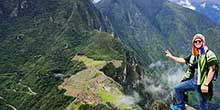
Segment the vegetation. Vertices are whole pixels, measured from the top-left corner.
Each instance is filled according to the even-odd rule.
[[[172,89],[171,85],[169,85],[168,78],[163,78],[161,74],[165,72],[170,69],[174,68],[174,62],[168,61],[163,52],[168,49],[175,55],[183,57],[188,56],[191,52],[191,42],[192,36],[198,33],[203,34],[206,38],[206,43],[220,58],[219,43],[220,35],[219,26],[213,22],[207,17],[194,11],[180,6],[166,0],[156,0],[158,1],[150,0],[114,0],[116,1],[109,0],[105,0],[96,4],[96,5],[103,15],[107,16],[112,25],[115,34],[126,47],[133,51],[139,62],[144,65],[145,69],[145,74],[147,78],[151,78],[151,80],[155,81],[153,84],[162,86],[168,90]],[[214,101],[210,103],[218,103],[220,99],[219,95],[215,95]],[[148,68],[157,62],[161,62],[159,67],[152,68]],[[115,72],[113,68],[112,71],[109,71],[109,75],[111,75]],[[159,93],[152,97],[156,99],[156,96],[161,97]],[[166,98],[168,94],[161,93]],[[174,73],[167,73],[168,77]],[[111,65],[107,65],[109,66],[105,68],[111,68]],[[216,84],[216,87],[219,87],[219,84]],[[190,102],[192,105],[196,102]],[[151,95],[147,98],[150,99]],[[165,67],[160,67],[161,65]]]
[[[169,49],[176,54],[188,54],[190,50],[191,36],[198,32],[207,36],[207,43],[220,57],[219,48],[219,26],[215,25],[207,18],[190,10],[178,6],[164,0],[160,0],[155,3],[155,0],[142,0],[137,2],[134,0],[106,0],[100,4],[103,15],[108,16],[107,22],[95,7],[89,0],[30,0],[26,1],[22,0],[13,0],[13,2],[6,1],[1,1],[0,16],[0,81],[0,109],[6,110],[10,107],[14,107],[19,110],[60,110],[65,109],[68,105],[73,109],[85,110],[90,109],[94,109],[107,110],[111,108],[119,109],[138,109],[138,107],[133,107],[122,104],[117,108],[114,103],[117,97],[130,90],[136,89],[142,97],[140,104],[143,108],[153,100],[152,94],[144,91],[145,84],[136,85],[136,82],[144,72],[150,77],[161,78],[161,68],[156,71],[148,68],[151,63],[160,60],[166,60],[163,51]],[[87,71],[83,71],[94,65],[102,65],[98,68],[98,72],[93,78],[100,75],[104,76],[103,71],[107,76],[107,83],[115,88],[114,92],[105,92],[110,88],[99,88],[96,95],[105,103],[93,104],[72,104],[77,97],[75,96],[65,96],[66,91],[59,90],[58,86],[62,84],[64,80],[78,73],[83,73],[81,79],[85,78],[84,74],[89,76]],[[76,55],[89,57],[76,60],[73,57]],[[115,37],[105,32],[109,32],[110,30],[114,30]],[[79,84],[74,85],[88,85],[90,82],[85,81]],[[146,70],[143,72],[139,63],[144,64]],[[113,80],[115,80],[124,86],[124,92],[120,85]],[[126,69],[126,75],[120,73]],[[219,97],[213,99],[219,103]],[[115,62],[113,60],[120,60],[125,62]],[[133,54],[126,53],[127,49]],[[167,81],[160,81],[166,85]],[[108,81],[116,83],[109,83]]]
[[[77,54],[84,54],[92,58],[108,60],[115,59],[123,59],[123,46],[110,35],[106,33],[102,33],[98,31],[99,27],[106,28],[98,21],[102,21],[99,13],[91,3],[85,0],[65,0],[61,1],[59,0],[51,1],[37,0],[39,1],[29,0],[25,5],[24,9],[18,8],[17,16],[10,17],[10,14],[16,6],[22,7],[20,5],[22,1],[11,2],[3,1],[4,9],[8,11],[2,15],[0,23],[1,30],[0,31],[0,56],[1,54],[0,63],[0,78],[1,82],[0,87],[0,96],[5,100],[1,100],[0,108],[7,110],[8,109],[7,104],[14,106],[17,110],[28,110],[32,109],[41,110],[60,110],[65,108],[76,98],[72,97],[64,96],[64,91],[58,90],[57,86],[61,84],[64,78],[69,77],[86,68],[85,64],[79,61],[71,61],[73,56]]]

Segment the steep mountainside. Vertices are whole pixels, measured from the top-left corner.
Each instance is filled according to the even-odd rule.
[[[171,1],[184,7],[192,9],[198,12],[207,16],[215,22],[218,23],[220,23],[220,1],[216,0],[206,0],[208,1],[200,0],[168,0]]]
[[[101,32],[102,31],[110,31],[107,25],[102,18],[101,14],[89,0],[41,0],[7,0],[3,1],[0,1],[0,53],[0,78],[1,82],[0,87],[0,106],[1,110],[17,109],[20,110],[51,110],[74,109],[78,108],[81,110],[86,108],[111,109],[116,106],[110,102],[106,104],[105,103],[90,105],[92,103],[83,103],[75,108],[75,107],[66,108],[77,98],[74,96],[65,96],[64,93],[67,90],[59,90],[58,86],[62,84],[64,80],[87,68],[86,63],[78,60],[71,60],[76,54],[84,55],[95,60],[100,60],[104,61],[117,60],[126,61],[124,49],[120,42],[113,38],[110,34]],[[116,91],[120,89],[119,95],[123,96],[124,92],[119,85],[115,82],[111,85],[112,78],[116,78],[123,76],[127,76],[121,74],[126,63],[124,62],[120,69],[116,69],[110,62],[101,70],[108,75],[103,75],[103,72],[97,72],[97,75],[91,77],[97,79],[94,77],[103,78],[109,84],[108,88],[115,86]],[[104,95],[104,100],[106,96],[101,90],[99,94]],[[125,108],[131,105],[121,105]],[[101,85],[105,83],[97,83]]]
[[[188,56],[191,52],[191,37],[197,33],[202,33],[206,38],[206,43],[220,58],[220,47],[218,46],[220,41],[220,27],[207,17],[194,11],[187,8],[182,7],[171,2],[167,0],[102,0],[96,4],[96,5],[103,14],[107,20],[111,22],[111,26],[114,33],[127,48],[133,49],[135,53],[141,61],[146,66],[145,70],[147,71],[147,77],[152,76],[159,90],[165,86],[166,90],[172,89],[174,85],[169,85],[169,82],[177,83],[184,72],[179,66],[169,66],[171,63],[167,61],[164,54],[164,50],[169,49],[174,55],[183,56]],[[217,104],[220,100],[219,95],[215,95],[214,102],[211,102]],[[160,94],[164,94],[163,96],[168,95],[162,92],[153,97],[155,97]],[[149,86],[145,88],[149,90],[153,88]],[[196,103],[192,101],[191,104],[196,106]],[[167,76],[165,78],[163,77],[167,72]],[[219,84],[215,84],[218,89]],[[215,94],[219,94],[217,89]],[[148,71],[152,69],[152,71]]]
[[[171,99],[169,81],[160,79],[167,76],[162,74],[168,72],[163,70],[169,70],[167,64],[160,63],[165,59],[163,52],[167,47],[175,53],[179,53],[188,52],[191,36],[197,32],[203,33],[210,37],[206,40],[214,50],[219,50],[220,48],[215,45],[219,43],[219,37],[220,33],[215,24],[205,17],[190,10],[178,6],[165,0],[102,0],[97,5],[103,13],[103,16],[89,0],[0,0],[0,81],[0,106],[1,110],[15,109],[20,110],[108,110],[147,110],[158,109],[169,110],[169,106]],[[155,61],[159,61],[155,64],[150,64]],[[218,102],[220,98],[214,98]],[[145,67],[145,71],[141,68]],[[145,64],[144,66],[139,64]]]
[[[220,37],[218,33],[213,33],[214,35],[208,34],[208,31],[218,31],[217,25],[209,19],[203,15],[197,13],[189,9],[184,8],[173,3],[165,0],[125,0],[103,0],[96,4],[96,5],[100,10],[108,19],[111,23],[114,32],[124,44],[131,48],[133,48],[138,54],[143,59],[144,63],[150,64],[152,61],[156,61],[160,59],[164,59],[163,51],[166,49],[170,49],[176,53],[189,53],[191,44],[190,44],[192,36],[197,33],[201,33],[205,35],[209,41],[207,44],[214,48],[217,53],[217,43],[213,40]],[[219,51],[217,55],[220,55]]]

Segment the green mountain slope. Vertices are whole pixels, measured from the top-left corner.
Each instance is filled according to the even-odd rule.
[[[186,48],[191,44],[189,39],[196,32],[203,32],[211,38],[206,41],[213,43],[209,46],[216,50],[220,48],[214,45],[219,43],[219,28],[208,19],[189,10],[177,6],[164,0],[125,0],[102,0],[100,9],[103,13],[104,17],[89,0],[5,0],[0,2],[0,78],[1,82],[0,87],[0,109],[6,110],[15,108],[19,110],[48,110],[77,109],[82,110],[93,109],[103,110],[132,109],[150,109],[162,105],[164,110],[170,108],[159,101],[154,101],[165,97],[170,100],[168,95],[169,89],[166,81],[157,81],[161,76],[160,72],[155,72],[154,68],[146,67],[153,62],[158,60],[165,59],[163,52],[167,47],[177,53],[189,52]],[[144,71],[139,63],[144,64],[147,72]],[[81,57],[77,59],[76,56],[86,56],[81,59]],[[195,23],[188,23],[188,21],[195,21]],[[156,94],[161,90],[163,94]],[[128,96],[136,94],[134,98]],[[181,45],[180,49],[174,48]],[[112,32],[112,35],[104,32]],[[197,24],[203,22],[201,26]],[[164,86],[158,84],[162,82]],[[142,74],[146,73],[147,77]],[[220,99],[216,98],[217,102]],[[212,39],[216,40],[214,43]]]
[[[75,100],[75,97],[69,97],[64,95],[65,90],[58,90],[58,86],[63,82],[64,78],[69,77],[86,68],[86,66],[83,62],[77,61],[71,61],[72,57],[77,54],[84,55],[94,59],[105,60],[123,60],[124,52],[122,45],[109,34],[100,32],[101,31],[108,31],[107,27],[103,21],[101,15],[90,1],[86,0],[55,0],[51,1],[37,0],[39,1],[31,0],[28,1],[24,0],[15,0],[14,2],[6,1],[1,1],[0,8],[1,13],[0,15],[1,19],[0,26],[0,56],[1,54],[0,63],[0,78],[1,82],[0,87],[0,106],[1,110],[7,110],[13,107],[19,110],[59,110],[64,109]]]
[[[217,38],[219,39],[218,29],[216,24],[215,24],[208,18],[189,9],[184,8],[165,0],[156,0],[158,1],[150,0],[103,0],[96,5],[103,14],[104,16],[108,17],[108,19],[111,23],[114,32],[124,44],[133,49],[137,52],[141,59],[143,59],[144,63],[148,65],[153,62],[161,59],[165,60],[163,53],[164,49],[170,49],[175,53],[188,55],[190,51],[191,41],[192,36],[197,33],[201,33],[207,36],[208,41],[207,44],[211,46],[218,54],[220,57],[220,54],[217,50],[217,43],[213,44]],[[212,31],[216,31],[215,33],[209,34],[206,30]]]
[[[155,84],[157,90],[158,88],[161,92],[156,93],[155,91],[154,94],[153,99],[157,99],[156,96],[162,98],[168,95],[168,94],[161,90],[164,86],[166,92],[168,92],[174,87],[168,84],[171,82],[178,83],[178,78],[181,74],[178,74],[181,70],[182,75],[184,71],[176,65],[175,66],[169,61],[165,58],[164,51],[167,49],[171,51],[174,55],[183,56],[188,56],[191,52],[191,37],[197,33],[202,33],[206,38],[206,43],[220,58],[219,44],[220,38],[219,29],[219,25],[215,24],[207,17],[193,11],[189,9],[181,7],[166,0],[103,0],[95,5],[103,14],[103,16],[106,16],[110,22],[113,31],[120,41],[129,48],[133,50],[136,56],[138,56],[138,61],[145,65],[145,71],[146,77],[153,76],[152,80],[155,81],[151,85]],[[218,89],[215,89],[216,93],[215,97],[212,103],[217,104],[220,100]],[[147,85],[145,92],[153,88]],[[196,102],[192,101],[191,104],[196,106]],[[216,88],[218,88],[220,84],[216,83]]]

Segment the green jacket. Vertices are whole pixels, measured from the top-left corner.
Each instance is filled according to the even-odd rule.
[[[215,65],[217,66],[218,65],[218,61],[216,56],[214,52],[210,50],[209,51],[207,46],[205,49],[205,54],[199,56],[198,65],[198,76],[197,85],[202,85],[205,81],[207,78],[209,70],[209,67]]]
[[[183,80],[187,80],[193,78],[195,72],[195,68],[199,69],[198,70],[197,79],[198,91],[201,92],[200,88],[203,83],[205,83],[205,79],[206,80],[208,75],[209,67],[215,65],[217,66],[218,65],[218,61],[216,56],[214,52],[208,49],[208,47],[205,47],[205,53],[201,55],[197,56],[192,55],[192,54],[187,58],[185,58],[186,62],[186,63],[188,66],[187,70],[184,76]],[[211,100],[213,94],[212,81],[209,85],[209,93],[207,94],[203,94],[207,99]]]

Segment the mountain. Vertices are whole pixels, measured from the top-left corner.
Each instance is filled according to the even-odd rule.
[[[138,80],[141,71],[137,72],[138,62],[134,62],[135,56],[125,49],[122,44],[118,41],[109,33],[112,30],[104,20],[101,14],[89,0],[33,0],[16,0],[12,2],[8,0],[0,1],[0,56],[0,78],[1,82],[0,87],[0,106],[1,110],[17,109],[20,110],[61,110],[65,109],[70,110],[99,109],[99,110],[118,109],[141,109],[136,103],[133,97],[126,95],[124,87],[128,86],[132,84],[136,84],[134,81]],[[130,103],[125,102],[126,98],[130,100]],[[135,65],[123,69],[128,65]],[[123,82],[124,86],[120,86]]]
[[[200,4],[202,3],[198,4],[200,3],[193,3],[197,8],[196,12],[197,11],[201,13],[204,14],[214,21],[215,22],[220,23],[220,4],[216,4],[208,2],[203,2],[205,3]]]
[[[189,8],[198,12],[207,16],[215,22],[218,23],[220,23],[220,2],[216,0],[217,1],[211,0],[204,1],[202,0],[169,0],[180,5],[184,7]]]
[[[170,50],[175,55],[186,56],[191,53],[191,42],[192,36],[197,33],[201,33],[206,37],[207,45],[216,53],[218,57],[220,56],[218,43],[220,38],[219,31],[220,27],[214,22],[206,16],[192,10],[175,4],[175,3],[165,0],[102,0],[96,4],[96,6],[110,23],[114,34],[126,47],[132,49],[137,56],[140,62],[145,65],[145,71],[149,71],[149,69],[153,69],[154,72],[146,73],[146,77],[151,76],[155,77],[154,81],[159,81],[158,85],[162,87],[168,86],[168,92],[181,78],[183,71],[179,66],[170,66],[171,62],[167,61],[165,57],[164,52],[166,49]],[[212,103],[217,103],[220,99],[216,94],[215,101]],[[174,85],[169,85],[173,80]],[[145,87],[149,90],[153,88],[150,87]],[[193,105],[195,105],[195,102],[189,102]],[[162,97],[169,94],[165,94],[160,97]],[[158,95],[163,93],[157,93]],[[179,71],[181,73],[178,75]]]
[[[102,0],[93,0],[91,1],[95,4],[101,1]]]
[[[112,29],[115,34],[120,40],[122,42],[130,48],[134,49],[138,54],[143,59],[144,63],[149,64],[160,59],[165,59],[164,54],[163,56],[163,51],[167,49],[175,50],[175,52],[183,54],[184,53],[189,53],[191,49],[189,48],[190,46],[192,36],[197,33],[201,33],[208,37],[208,43],[217,52],[217,43],[213,44],[215,38],[219,38],[218,34],[214,35],[206,34],[210,31],[217,31],[219,27],[207,17],[203,15],[197,13],[189,9],[184,8],[174,4],[174,3],[164,0],[159,0],[155,1],[151,0],[140,0],[136,1],[132,0],[123,1],[115,0],[103,0],[96,5],[103,14],[111,23]]]
[[[168,110],[172,100],[171,85],[177,83],[179,75],[175,72],[183,72],[179,65],[169,65],[164,55],[164,49],[171,49],[174,53],[182,54],[190,51],[191,36],[198,32],[202,33],[208,37],[207,42],[215,51],[220,49],[220,47],[216,46],[219,42],[219,27],[207,17],[185,8],[179,6],[165,0],[102,0],[96,3],[96,8],[93,3],[95,0],[15,0],[12,2],[8,0],[0,1],[0,67],[0,78],[1,82],[0,87],[0,108],[3,110],[13,109],[24,110],[63,110],[61,109],[72,110],[148,110],[157,109]],[[214,101],[219,102],[218,96]]]
[[[194,10],[198,9],[188,0],[169,0],[175,3],[177,3],[177,4],[190,9]]]

